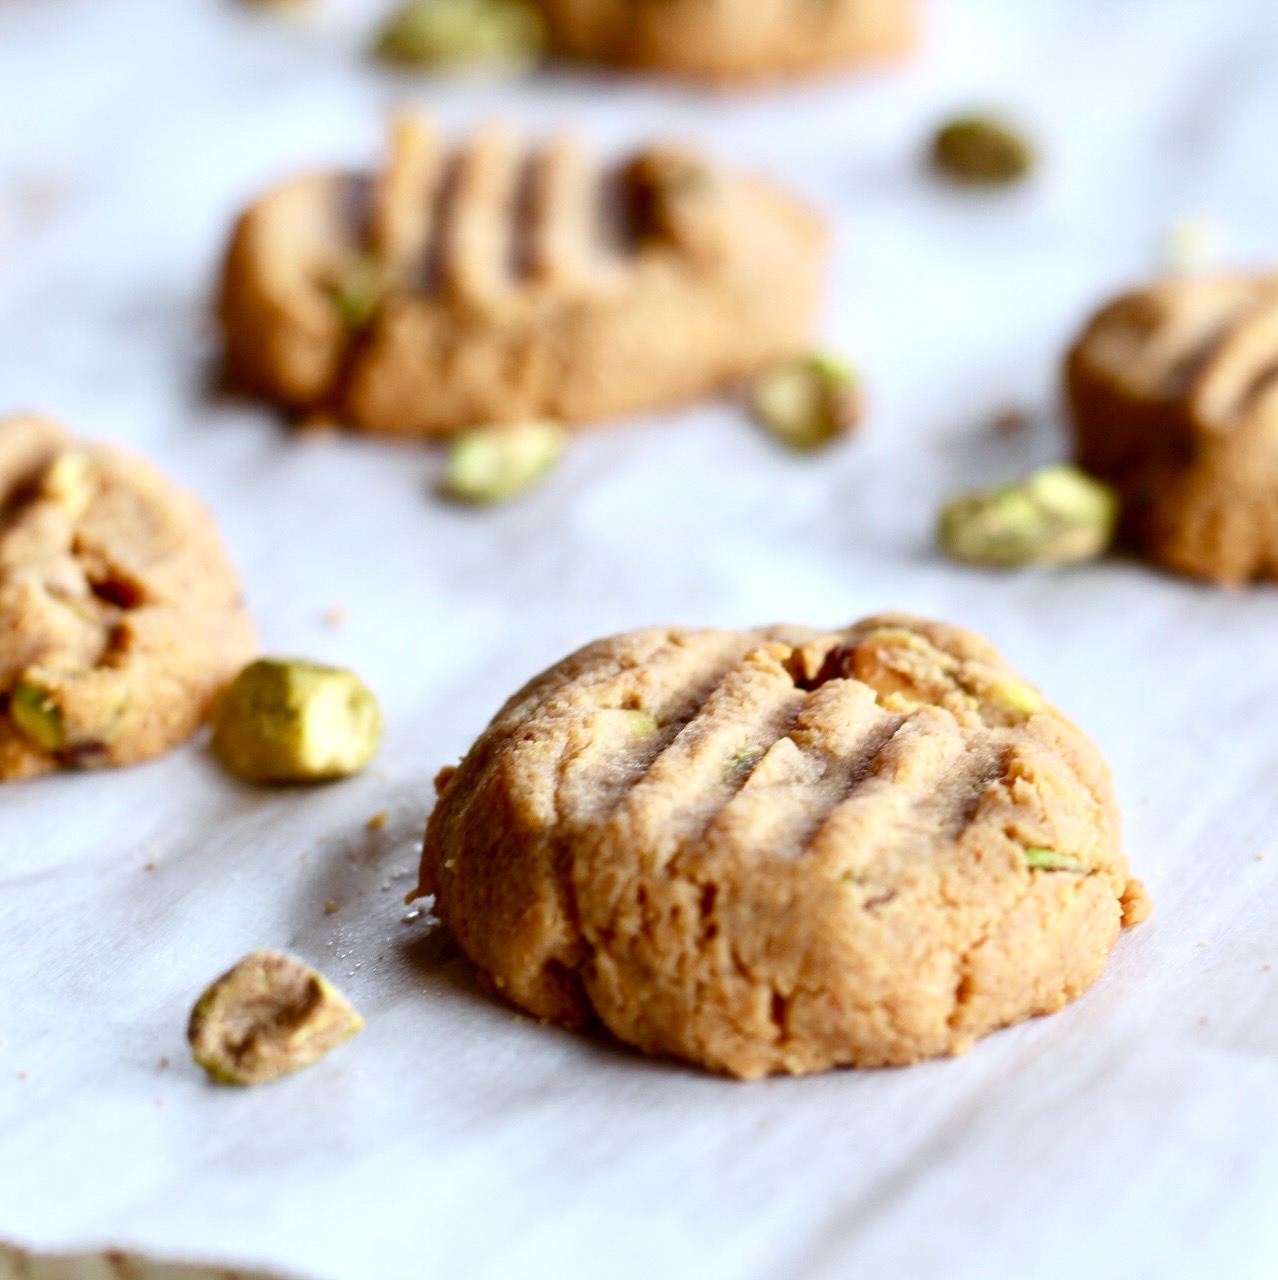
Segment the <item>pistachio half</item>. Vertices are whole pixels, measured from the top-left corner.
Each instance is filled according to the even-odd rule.
[[[362,1019],[343,995],[319,973],[294,957],[270,950],[259,950],[245,957],[208,987],[193,1009],[188,1026],[188,1038],[195,1061],[219,1083],[245,1086],[269,1082],[311,1065],[363,1029]]]
[[[862,409],[859,381],[851,365],[837,355],[817,352],[779,364],[760,377],[753,386],[751,401],[755,417],[778,441],[796,450],[813,451],[854,430],[859,425]]]
[[[534,420],[517,423],[479,427],[460,435],[450,447],[441,486],[444,495],[458,501],[478,505],[496,504],[515,497],[536,485],[556,465],[566,448],[570,433],[561,423],[547,420]]]
[[[974,186],[1005,186],[1016,182],[1028,175],[1034,164],[1034,151],[1029,141],[1010,124],[989,116],[972,115],[956,118],[939,129],[932,142],[931,158],[934,169],[945,178],[960,184]]]
[[[381,59],[402,66],[426,68],[478,64],[518,66],[532,65],[541,55],[545,42],[544,23],[539,11],[525,0],[409,0],[392,14],[380,31],[373,51]]]
[[[1021,480],[987,490],[957,496],[945,504],[938,519],[937,538],[946,555],[961,562],[996,568],[1014,568],[1033,565],[1061,565],[1100,558],[1112,544],[1118,512],[1118,500],[1113,490],[1068,463],[1042,468]]]
[[[367,766],[375,756],[381,741],[382,718],[375,696],[353,672],[295,659],[261,659],[247,666],[221,696],[213,717],[213,751],[229,773],[258,784],[316,782],[352,775]]]

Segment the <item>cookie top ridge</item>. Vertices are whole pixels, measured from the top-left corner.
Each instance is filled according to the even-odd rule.
[[[961,1050],[995,1027],[1061,1008],[1099,977],[1121,926],[1144,917],[1147,902],[1121,851],[1118,811],[1108,770],[1092,743],[981,639],[960,629],[903,615],[883,615],[834,634],[783,626],[743,632],[652,629],[588,645],[533,681],[505,705],[457,769],[444,770],[423,848],[420,888],[493,988],[537,1016],[576,1026],[597,1017],[618,1037],[651,1053],[680,1057],[744,1078],[849,1065],[901,1064]]]
[[[47,419],[25,416],[0,420],[0,781],[29,778],[61,768],[93,768],[134,763],[162,753],[184,740],[205,720],[216,694],[256,650],[253,629],[244,608],[237,578],[206,510],[144,462],[111,445],[78,443]]]

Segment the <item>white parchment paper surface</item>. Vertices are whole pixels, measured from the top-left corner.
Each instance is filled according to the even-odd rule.
[[[0,7],[0,406],[39,408],[144,452],[211,505],[242,573],[265,648],[352,664],[377,688],[388,718],[385,750],[367,775],[316,791],[256,792],[221,774],[201,741],[143,768],[5,787],[0,794],[0,1239],[51,1251],[112,1244],[176,1258],[266,1266],[309,1280],[853,1277],[1257,1277],[1278,1275],[1278,902],[1278,588],[1223,593],[1119,561],[1055,575],[990,575],[946,565],[931,550],[931,519],[944,495],[1063,455],[1056,385],[1062,347],[1095,303],[1157,269],[1168,228],[1185,217],[1209,220],[1222,262],[1254,267],[1278,259],[1278,9],[1268,0],[937,0],[921,56],[897,72],[737,97],[566,72],[518,82],[410,80],[383,73],[360,54],[376,6],[334,2],[310,22],[284,22],[221,0],[6,0]],[[1155,919],[1122,939],[1103,982],[1061,1015],[997,1034],[963,1057],[907,1069],[739,1085],[536,1024],[483,996],[449,940],[404,908],[436,768],[456,759],[517,684],[582,642],[639,624],[843,623],[888,606],[937,615],[982,630],[1096,738],[1116,772],[1132,863],[1154,894]],[[268,411],[213,396],[207,300],[230,217],[264,183],[302,167],[372,162],[388,109],[419,102],[456,128],[499,114],[535,132],[571,125],[609,154],[650,136],[688,136],[789,182],[829,210],[839,235],[827,331],[862,367],[872,411],[861,437],[815,460],[782,454],[730,404],[641,419],[581,440],[550,483],[517,505],[478,515],[435,500],[439,455],[421,447],[290,437]],[[185,1054],[184,1023],[195,994],[242,953],[269,944],[321,966],[361,1007],[368,1030],[315,1069],[267,1089],[212,1088]],[[986,104],[1012,111],[1042,144],[1041,175],[1013,195],[967,196],[938,187],[919,162],[928,131],[952,111]],[[990,422],[1010,405],[1030,412],[1026,431],[999,436]]]

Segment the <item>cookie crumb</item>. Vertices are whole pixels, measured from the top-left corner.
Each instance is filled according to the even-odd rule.
[[[306,414],[297,420],[295,427],[296,432],[303,441],[309,443],[319,443],[336,437],[341,429],[342,424],[325,410],[317,410]]]
[[[333,900],[326,900],[324,907],[324,913],[326,916],[334,914],[340,909],[339,903]]]
[[[388,822],[390,815],[388,810],[382,810],[372,815],[367,821],[366,826],[370,830],[376,831],[385,828]]]
[[[340,627],[345,621],[347,616],[345,608],[339,605],[334,605],[325,610],[321,616],[321,621],[327,626],[334,628]]]
[[[996,414],[992,421],[992,427],[995,433],[1002,436],[1016,435],[1025,431],[1030,423],[1030,415],[1020,408],[1009,407]]]

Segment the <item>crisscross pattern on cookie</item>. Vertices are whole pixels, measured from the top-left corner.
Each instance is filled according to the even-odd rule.
[[[1139,890],[1129,891],[1109,776],[1090,744],[980,640],[954,629],[891,615],[827,635],[784,628],[750,633],[643,632],[586,648],[512,699],[457,771],[447,777],[425,841],[422,884],[470,954],[510,998],[544,1016],[576,1022],[593,1010],[619,1035],[650,1050],[697,1058],[738,1074],[818,1069],[835,1061],[904,1061],[963,1045],[992,1026],[1061,1004],[1099,973],[1128,898],[1130,920],[1139,915]],[[1022,930],[1035,941],[1012,980],[1006,972],[1008,939]],[[1057,935],[1067,954],[1077,935],[1089,939],[1075,961],[1042,942]]]

